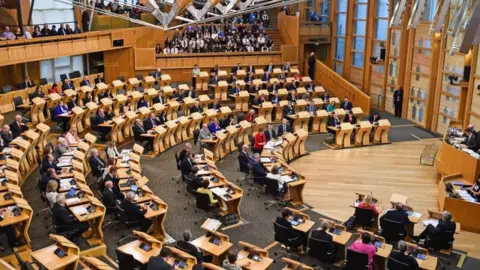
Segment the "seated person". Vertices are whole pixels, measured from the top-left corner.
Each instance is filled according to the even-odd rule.
[[[153,112],[152,112],[147,119],[144,120],[143,125],[144,129],[148,131],[153,129],[160,125],[160,119],[157,118]]]
[[[194,104],[190,109],[190,114],[196,113],[197,112],[202,113],[203,111],[204,110],[200,107],[200,103],[197,99]]]
[[[277,137],[277,133],[276,132],[273,128],[273,124],[269,123],[267,127],[267,131],[266,129],[265,132],[264,131],[267,141],[269,141],[276,138]]]
[[[283,191],[287,188],[285,184],[290,180],[290,177],[288,175],[284,175],[280,174],[279,167],[275,165],[275,166],[272,167],[271,172],[272,173],[267,173],[266,178],[267,178],[278,181],[278,189],[282,191]]]
[[[371,235],[368,233],[362,233],[361,237],[361,241],[356,241],[348,248],[354,251],[362,253],[366,253],[368,256],[368,262],[370,266],[369,270],[373,270],[373,259],[376,253],[376,248],[375,246],[371,244]]]
[[[185,176],[190,174],[194,165],[194,154],[190,152],[191,153],[187,153],[185,158],[181,161],[181,170],[182,176]]]
[[[215,98],[213,103],[209,104],[208,107],[209,109],[213,109],[218,110],[222,107],[221,106],[220,102],[218,98]]]
[[[69,101],[67,105],[69,110],[71,110],[75,107],[79,106],[77,99],[77,96],[75,95],[74,94],[71,98],[70,103]]]
[[[480,178],[479,178],[475,181],[474,185],[468,188],[467,189],[467,190],[471,196],[477,199],[477,202],[480,197]]]
[[[112,166],[110,166],[108,172],[105,176],[103,180],[104,183],[108,181],[112,181],[115,190],[120,190],[119,183],[120,179],[118,173],[118,167],[114,165]],[[102,185],[101,188],[102,189],[101,192],[103,192],[104,185]]]
[[[209,196],[210,204],[217,204],[218,202],[219,201],[215,199],[211,190],[209,189],[208,189],[210,182],[207,180],[203,180],[202,183],[202,187],[198,189],[197,188],[197,192],[202,194],[206,194]]]
[[[46,193],[48,183],[53,180],[58,184],[59,180],[59,178],[56,173],[55,169],[51,168],[47,169],[40,179],[38,184],[39,188],[39,189],[42,193]]]
[[[47,157],[47,159],[42,161],[42,162],[41,172],[46,172],[49,168],[53,168],[54,171],[61,171],[61,169],[57,166],[54,155],[52,154],[48,154]]]
[[[64,105],[63,100],[60,100],[59,104],[55,107],[55,112],[53,118],[54,121],[58,123],[56,124],[61,124],[61,127],[63,131],[66,131],[67,129],[70,118],[68,117],[64,117],[58,116],[69,112],[69,111],[68,107]]]
[[[144,98],[142,97],[137,103],[137,109],[144,107],[148,107],[148,105]]]
[[[414,240],[418,242],[421,239],[425,239],[428,237],[427,236],[431,239],[442,236],[443,232],[452,232],[451,238],[449,239],[445,239],[444,238],[445,242],[454,241],[453,236],[455,232],[456,228],[456,222],[452,221],[452,216],[450,212],[446,211],[444,211],[441,218],[436,226],[429,224],[425,229],[419,236],[415,237],[414,236]]]
[[[9,125],[5,125],[1,128],[3,129],[0,131],[1,140],[2,138],[5,147],[8,147],[10,143],[13,139],[13,136],[11,130],[10,132],[10,127]]]
[[[54,149],[54,156],[57,161],[63,154],[67,152],[68,148],[65,138],[61,137],[59,137],[57,141],[57,143]]]
[[[253,123],[255,119],[256,115],[255,117],[255,110],[251,109],[245,116],[245,120],[251,123]]]
[[[357,120],[355,116],[354,116],[352,111],[348,111],[348,113],[344,118],[344,122],[349,123],[353,125],[356,125],[357,124]]]
[[[243,260],[246,262],[242,264],[238,264],[237,261],[237,257],[238,259],[237,253],[232,252],[234,251],[229,251],[229,252],[226,259],[224,260],[222,264],[222,268],[226,270],[242,270],[243,268],[248,266],[251,265],[251,262],[247,260]]]
[[[56,204],[56,198],[58,194],[58,183],[56,179],[54,180],[49,180],[47,184],[45,197],[46,197],[49,206],[52,206],[55,202]]]
[[[303,252],[302,239],[302,235],[298,232],[294,230],[291,221],[294,217],[292,211],[288,209],[284,209],[282,212],[282,216],[281,217],[277,217],[275,223],[286,228],[290,231],[290,234],[294,236],[298,236],[297,240],[294,240],[292,244],[294,248],[298,249],[300,254],[304,253]]]
[[[202,181],[204,180],[197,175],[199,170],[200,169],[196,166],[195,166],[193,167],[192,167],[190,172],[187,176],[193,183],[193,189],[196,190],[202,187]]]
[[[19,136],[24,132],[28,130],[28,129],[27,125],[23,122],[23,119],[21,115],[16,115],[15,117],[15,121],[12,122],[9,126],[10,126],[10,130],[12,133],[13,139],[17,138]]]
[[[163,247],[158,256],[154,256],[150,257],[150,258],[147,265],[146,270],[171,270],[172,266],[167,262],[171,259],[172,255],[171,251],[169,248]]]
[[[45,93],[43,91],[41,86],[37,86],[34,92],[34,94],[33,92],[31,96],[33,100],[33,98],[35,98],[40,97],[38,98],[43,98],[45,97]]]
[[[335,245],[333,242],[333,238],[328,232],[329,228],[329,224],[328,221],[324,220],[325,221],[322,221],[320,228],[317,230],[313,230],[311,233],[310,238],[311,238],[324,241],[329,243],[331,245],[332,249],[331,251],[333,255],[335,252]],[[335,258],[334,254],[333,256],[332,254],[332,260],[336,259]]]
[[[19,246],[19,243],[16,236],[16,232],[13,226],[11,225],[7,225],[9,226],[4,226],[0,227],[0,233],[5,234],[7,238],[8,245],[13,251],[14,249],[14,248]],[[4,209],[0,209],[0,222],[4,220],[6,214],[7,208],[2,208]]]
[[[93,99],[91,92],[87,92],[84,99],[83,100],[83,104],[85,107],[87,103],[94,102]]]
[[[99,109],[97,115],[93,124],[92,127],[94,130],[100,133],[100,139],[103,141],[107,141],[106,137],[111,130],[111,128],[110,127],[106,127],[98,126],[110,120],[108,116],[106,115],[104,110],[103,109]]]
[[[360,208],[367,209],[371,209],[378,215],[379,213],[377,209],[375,203],[374,205],[372,197],[369,193],[369,195],[364,196],[363,201],[359,203],[358,207]]]
[[[278,127],[277,132],[277,136],[279,137],[287,133],[292,132],[292,130],[291,126],[286,118],[284,118],[283,117],[282,122]]]
[[[108,208],[114,208],[118,206],[117,200],[121,202],[124,198],[124,196],[116,187],[115,189],[113,182],[110,180],[108,180],[104,182],[104,188],[102,194],[102,203]]]
[[[215,134],[216,132],[221,130],[221,127],[219,126],[217,118],[213,118],[209,125],[209,129],[210,133]]]
[[[336,114],[334,110],[328,118],[328,126],[337,127],[342,123],[337,114]],[[333,131],[329,130],[332,132],[335,132]]]
[[[153,98],[153,104],[157,104],[158,103],[163,104],[164,102],[163,93],[162,91],[158,91],[157,96]]]
[[[393,260],[400,263],[407,265],[408,265],[408,269],[418,269],[419,266],[417,260],[413,257],[406,254],[407,249],[407,245],[405,241],[401,240],[398,243],[398,251],[394,250],[393,249],[391,253],[389,256],[388,261]]]
[[[328,105],[326,109],[327,112],[331,112],[335,111],[336,107],[336,103],[333,101],[331,101]]]
[[[208,140],[212,139],[213,136],[210,131],[207,124],[203,124],[201,129],[199,133],[199,137],[198,140],[199,140],[201,145],[204,146],[205,146],[202,142],[202,140]]]
[[[348,112],[349,111],[351,111],[353,107],[352,103],[349,101],[348,97],[345,97],[343,102],[341,102],[340,108],[341,108]]]
[[[289,115],[291,115],[295,114],[295,111],[292,105],[292,101],[289,100],[287,104],[283,107],[283,118],[285,118]]]
[[[381,121],[381,118],[378,112],[374,112],[371,116],[370,115],[368,121],[372,124],[377,124],[380,119]]]
[[[467,128],[464,133],[466,137],[465,144],[464,142],[464,147],[469,149],[473,151],[477,151],[479,147],[478,146],[477,134],[475,134],[472,128]]]
[[[120,206],[123,210],[129,222],[138,222],[141,227],[143,232],[147,232],[151,225],[152,225],[152,221],[144,216],[147,211],[147,206],[143,203],[141,207],[135,203],[135,194],[133,191],[129,191],[126,195],[124,200],[121,202]]]
[[[99,178],[102,176],[107,165],[105,161],[99,156],[98,149],[94,148],[92,148],[90,152],[89,163],[92,170],[92,175],[97,178]]]
[[[194,245],[190,243],[193,239],[190,230],[185,230],[183,233],[183,240],[179,240],[176,242],[176,246],[177,246],[182,250],[193,256],[197,259],[197,263],[202,263],[204,260],[202,251],[199,248]]]
[[[81,222],[76,219],[67,208],[65,203],[66,199],[64,194],[58,194],[56,199],[56,203],[53,205],[51,210],[57,225],[63,227],[61,231],[73,231],[73,234],[68,239],[76,243],[77,243],[80,236],[90,228],[88,222]]]
[[[408,213],[404,210],[404,206],[402,203],[398,202],[395,205],[395,209],[388,210],[380,219],[380,225],[381,227],[385,226],[383,225],[386,219],[396,222],[402,223],[405,226],[410,223],[408,216]]]

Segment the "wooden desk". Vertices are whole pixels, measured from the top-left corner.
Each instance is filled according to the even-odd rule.
[[[435,270],[438,262],[438,258],[428,255],[428,250],[425,249],[414,244],[407,242],[407,252],[409,252],[409,253],[414,249],[427,255],[425,260],[421,260],[416,258],[416,260],[419,265],[419,269],[426,270]]]
[[[380,119],[378,122],[378,126],[375,126],[374,137],[374,142],[377,144],[384,144],[389,143],[388,134],[390,127],[391,126],[389,121],[386,119]]]
[[[300,224],[296,225],[291,224],[294,229],[295,230],[303,234],[307,234],[308,235],[310,231],[313,227],[315,224],[315,222],[311,220],[310,219],[309,215],[295,209],[286,207],[285,209],[288,209],[294,214],[292,215],[302,219],[303,219],[304,222]]]
[[[166,262],[173,266],[174,265],[176,261],[181,261],[185,262],[186,266],[183,270],[192,270],[194,265],[198,263],[197,262],[196,258],[176,248],[168,246],[164,246],[172,251],[172,257]]]
[[[338,260],[336,264],[341,263],[345,260],[346,256],[346,245],[350,239],[352,235],[352,233],[346,231],[346,230],[344,226],[340,224],[336,224],[335,221],[321,218],[320,221],[321,223],[324,220],[328,221],[329,225],[330,228],[334,227],[340,231],[339,235],[332,233],[329,231],[327,231],[328,234],[332,236],[334,244],[335,244],[337,252],[337,258]]]
[[[251,133],[252,137],[253,137],[258,133],[260,129],[264,130],[266,129],[267,121],[266,119],[260,116],[258,117],[256,117],[254,121]]]
[[[237,264],[243,265],[242,269],[253,270],[264,270],[269,268],[273,264],[273,259],[269,258],[268,251],[251,244],[239,240],[239,245],[243,248],[238,254],[237,260]],[[252,253],[260,257],[260,261],[255,261],[248,258],[251,252]]]
[[[205,253],[209,255],[212,255],[213,259],[212,263],[218,265],[222,265],[222,263],[225,258],[228,251],[233,245],[229,240],[228,236],[217,232],[216,231],[214,236],[210,236],[204,235],[192,241],[191,243],[200,249]],[[218,245],[210,242],[212,238],[220,239],[220,244]]]
[[[287,117],[291,119],[293,119],[293,130],[296,131],[300,130],[301,129],[306,130],[308,133],[308,125],[310,117],[310,115],[309,113],[305,111],[301,111],[295,115],[288,115]]]
[[[215,188],[211,189],[212,192],[219,201],[220,209],[220,214],[223,216],[230,214],[237,214],[239,218],[239,224],[243,223],[241,220],[240,206],[243,196],[243,190],[229,182],[227,182],[227,186],[220,188]],[[233,194],[229,194],[229,198],[225,197],[225,194],[227,194],[227,189],[231,188],[235,193]]]
[[[314,268],[305,264],[303,264],[297,261],[284,257],[282,259],[282,263],[283,261],[285,265],[283,269],[282,267],[282,270],[295,270],[299,269],[308,270],[314,270]]]
[[[133,230],[132,234],[139,237],[140,239],[133,241],[122,246],[117,249],[123,252],[132,255],[135,259],[137,261],[142,264],[146,265],[151,257],[158,256],[161,250],[162,246],[161,242],[155,238],[145,233]],[[146,244],[150,246],[151,250],[147,252],[139,247],[142,244]]]
[[[239,129],[238,134],[238,144],[242,143],[245,144],[250,145],[249,134],[250,136],[251,130],[251,123],[245,120],[242,120],[237,127]]]
[[[312,132],[325,133],[327,132],[328,112],[327,114],[326,110],[317,110],[316,114],[317,115],[313,116],[312,128]]]
[[[355,138],[355,144],[361,146],[365,146],[370,145],[370,133],[373,127],[369,121],[361,121],[359,125],[354,129],[356,129]]]
[[[228,86],[227,82],[225,81],[219,81],[215,87],[214,89],[215,97],[216,98],[222,101],[224,101],[228,100],[227,94]]]
[[[465,181],[471,185],[480,177],[480,160],[461,150],[457,149],[443,140],[437,155],[436,160],[436,168],[439,173],[443,176],[452,175],[456,174],[461,173],[462,177]]]
[[[163,242],[165,240],[166,236],[164,225],[168,208],[168,205],[155,195],[149,195],[151,200],[147,203],[151,204],[155,203],[158,209],[153,211],[149,205],[147,208],[147,212],[144,214],[145,218],[152,220],[153,231],[149,234]]]
[[[234,99],[235,103],[235,110],[237,111],[248,112],[248,105],[249,95],[247,91],[240,91],[238,95],[229,95]]]
[[[361,235],[362,233],[366,233],[370,234],[371,238],[372,245],[375,245],[376,241],[377,242],[383,243],[381,247],[376,247],[377,251],[374,257],[374,261],[375,269],[380,270],[384,270],[385,268],[386,262],[391,252],[392,252],[393,246],[385,242],[385,238],[381,236],[375,234],[371,232],[360,229],[356,231],[360,234],[358,237],[357,242],[361,242]]]
[[[272,122],[272,114],[273,106],[271,102],[267,101],[266,101],[260,106],[253,105],[252,107],[253,107],[258,110],[258,116],[263,118],[266,119],[267,122],[270,123]]]
[[[91,196],[87,196],[89,203],[69,207],[69,209],[78,221],[83,222],[87,222],[91,230],[85,232],[83,236],[87,241],[91,245],[96,245],[104,242],[102,227],[103,222],[106,211],[105,206],[96,198]],[[82,213],[88,206],[94,206],[96,210],[92,213],[82,214]]]
[[[80,253],[79,248],[67,239],[65,237],[56,235],[50,234],[50,239],[54,240],[57,243],[42,249],[33,252],[29,254],[35,262],[50,270],[62,269],[69,270],[73,270],[77,269],[78,261]],[[61,248],[67,254],[62,258],[60,258],[53,253],[57,248]]]
[[[350,142],[351,138],[351,135],[353,131],[353,126],[349,123],[341,123],[339,128],[331,126],[327,127],[330,129],[336,132],[335,146],[339,148],[344,148],[349,147],[351,146]]]

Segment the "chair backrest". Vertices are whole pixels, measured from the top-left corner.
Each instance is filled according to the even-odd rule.
[[[41,78],[39,81],[40,86],[42,86],[48,84],[48,82],[46,78]]]
[[[274,196],[279,196],[280,194],[280,192],[278,188],[278,181],[273,179],[265,178],[263,181],[263,182],[266,186],[265,191],[267,191],[265,192]]]
[[[186,188],[188,193],[194,194],[196,191],[197,186],[196,188],[195,183],[191,178],[190,178],[186,175],[185,174],[184,179],[185,181],[187,186]]]
[[[346,267],[343,269],[350,270],[354,270],[369,269],[368,259],[368,255],[365,253],[358,252],[350,249],[347,249]]]
[[[148,76],[152,76],[152,78],[155,74],[156,73],[152,71],[152,72],[147,73],[150,75]]]
[[[124,76],[118,76],[117,79],[123,82],[125,82],[125,80]]]
[[[4,85],[2,88],[2,93],[7,93],[12,91],[12,86],[10,85]]]
[[[140,81],[144,80],[143,79],[143,75],[141,74],[136,74],[136,78]]]
[[[318,239],[314,238],[310,238],[309,241],[309,256],[312,257],[316,258],[323,262],[329,262],[333,259],[332,258],[334,247],[332,243],[325,240]]]
[[[245,120],[245,114],[242,112],[238,113],[237,114],[237,122],[239,123],[244,120]]]
[[[391,257],[389,257],[387,263],[387,269],[390,270],[406,270],[411,269],[409,265],[394,259]]]
[[[133,220],[129,220],[128,216],[125,212],[121,207],[117,206],[117,213],[118,211],[120,221],[125,224],[129,228],[137,226],[140,224],[140,221]]]
[[[208,211],[213,208],[212,207],[210,204],[210,199],[208,194],[201,193],[197,192],[195,192],[196,207],[205,211]]]
[[[274,240],[288,247],[292,245],[293,240],[291,239],[297,238],[297,235],[293,235],[292,231],[288,228],[281,225],[275,222],[274,223]]]
[[[195,129],[193,132],[194,142],[195,146],[198,142],[198,138],[199,138],[200,131],[199,129]]]
[[[116,249],[115,252],[117,257],[119,268],[119,270],[130,270],[135,268],[135,260],[133,256],[134,255],[128,254],[123,252],[118,249]]]
[[[355,217],[355,222],[357,225],[364,226],[368,226],[366,227],[372,226],[374,221],[375,221],[375,212],[371,209],[357,207],[356,206],[354,215]]]
[[[405,230],[405,226],[403,223],[395,221],[388,219],[383,219],[382,224],[382,235],[388,243],[392,241],[396,242],[404,239],[405,235],[404,236]]]
[[[17,107],[23,104],[23,100],[22,97],[18,96],[16,97],[14,97],[13,100],[15,108],[19,108]]]
[[[427,235],[427,238],[425,242],[425,246],[428,248],[432,248],[436,250],[444,249],[448,249],[452,248],[454,240],[454,231],[441,231],[441,232],[433,236],[431,236]]]
[[[67,79],[67,75],[65,74],[60,74],[60,78],[61,82],[63,82]]]

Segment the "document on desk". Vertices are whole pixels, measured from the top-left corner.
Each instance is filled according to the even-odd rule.
[[[74,151],[72,151],[74,150],[63,153],[62,157],[63,156],[73,156],[74,155]]]
[[[73,197],[73,198],[66,199],[65,201],[68,205],[69,204],[75,203],[80,201],[81,200],[77,197]]]
[[[263,149],[272,150],[274,150],[275,149],[273,144],[272,141],[268,141],[270,142],[267,142],[267,145],[266,143]]]
[[[457,193],[461,196],[463,200],[471,202],[476,202],[476,200],[467,192],[469,191],[463,190],[458,190]]]
[[[422,214],[418,212],[414,212],[410,215],[415,218],[420,218]]]
[[[71,162],[73,158],[72,156],[62,156],[58,159],[59,163],[68,163],[66,162],[70,163],[71,163]]]
[[[272,162],[270,158],[268,157],[262,157],[260,160],[261,163],[271,163]]]
[[[210,219],[210,220],[206,226],[206,229],[213,231],[217,231],[218,229],[222,224],[219,220],[214,219]]]
[[[76,215],[81,215],[88,214],[88,212],[85,206],[79,206],[71,208],[71,211]]]
[[[425,226],[428,226],[430,224],[435,227],[438,225],[439,221],[440,220],[433,219],[430,219],[422,221]]]
[[[2,151],[4,154],[10,154],[11,152],[11,148],[9,147],[4,148]]]
[[[61,167],[68,167],[72,166],[71,162],[60,162],[56,164],[58,165],[56,166]]]
[[[216,187],[216,188],[209,189],[214,193],[214,194],[220,197],[224,197],[224,195],[228,194],[227,192],[227,188]]]

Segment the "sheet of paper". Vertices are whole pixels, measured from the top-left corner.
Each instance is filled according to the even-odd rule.
[[[428,226],[430,224],[434,226],[435,228],[438,225],[439,221],[440,220],[433,219],[430,219],[422,221],[425,226]]]
[[[418,212],[414,212],[410,215],[416,218],[420,218],[422,214]]]
[[[206,227],[207,229],[213,231],[217,231],[218,229],[222,224],[219,220],[214,219],[210,219],[210,220]]]
[[[73,213],[76,215],[78,215],[87,214],[88,212],[85,206],[80,206],[72,208],[71,208]]]
[[[67,204],[70,204],[75,203],[80,201],[81,200],[77,197],[72,197],[74,198],[70,198],[65,200]]]
[[[268,157],[262,157],[260,161],[262,163],[270,163],[271,161],[272,160]]]

